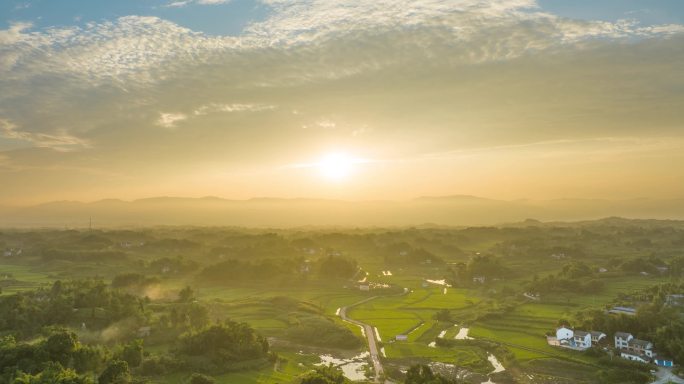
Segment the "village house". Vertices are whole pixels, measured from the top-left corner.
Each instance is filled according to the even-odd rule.
[[[562,340],[569,340],[574,337],[573,336],[574,333],[572,329],[571,329],[564,326],[556,329],[556,337],[559,342]]]
[[[565,326],[563,326],[556,329],[556,337],[547,338],[547,344],[554,346],[559,346],[579,350],[584,350],[592,347],[592,333],[596,333],[597,340],[599,340],[601,334],[605,338],[605,334],[598,332],[588,332],[580,330],[573,330]]]
[[[579,349],[587,349],[591,347],[592,343],[591,334],[588,332],[578,330],[574,332],[572,340],[572,346]]]
[[[644,355],[640,355],[629,351],[630,350],[621,350],[620,352],[620,356],[621,358],[633,361],[637,361],[643,363],[649,363],[651,359]]]
[[[616,349],[627,349],[629,341],[633,339],[633,335],[629,333],[621,332],[616,332],[614,336],[615,346]]]
[[[614,339],[615,339],[615,348],[620,352],[620,356],[625,359],[647,363],[651,362],[656,355],[653,349],[653,343],[649,341],[634,338],[632,334],[623,332],[616,332]],[[661,363],[665,364],[665,360]]]
[[[644,355],[650,358],[654,357],[653,344],[649,341],[637,339],[633,339],[628,342],[628,349],[633,352],[640,355]]]
[[[3,255],[5,257],[19,256],[21,255],[23,251],[22,248],[10,248],[4,250]]]
[[[606,338],[608,336],[604,333],[599,331],[590,331],[591,339],[592,343],[597,344],[602,340]]]
[[[671,294],[666,296],[666,305],[669,306],[684,306],[684,294]]]

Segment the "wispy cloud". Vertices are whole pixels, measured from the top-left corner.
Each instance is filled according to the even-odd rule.
[[[6,138],[25,141],[39,147],[46,147],[61,151],[68,151],[90,147],[88,141],[76,137],[69,134],[64,130],[59,130],[53,134],[43,133],[37,133],[20,130],[18,126],[9,121],[4,119],[0,119],[0,135]]]
[[[160,113],[159,117],[156,123],[160,126],[166,128],[174,128],[178,122],[185,121],[188,117],[187,115],[180,113]]]
[[[267,104],[239,103],[226,104],[216,103],[211,103],[199,107],[193,111],[193,114],[197,116],[201,115],[205,115],[209,113],[216,112],[225,112],[229,113],[234,112],[254,112],[267,111],[276,109],[276,106]]]
[[[189,5],[214,5],[227,4],[233,0],[185,0],[183,1],[173,1],[165,5],[165,7],[174,8],[180,8],[185,7]]]

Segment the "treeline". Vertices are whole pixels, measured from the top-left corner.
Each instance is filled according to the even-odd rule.
[[[54,260],[85,261],[113,261],[124,260],[128,257],[125,252],[114,250],[100,250],[58,249],[51,248],[47,249],[44,249],[41,254],[43,260],[49,261]]]
[[[533,280],[526,284],[526,291],[534,293],[583,293],[588,294],[597,293],[603,290],[605,284],[596,278],[594,270],[590,266],[583,262],[574,261],[565,264],[560,272],[540,278],[535,274]]]
[[[473,285],[474,281],[473,279],[477,277],[476,281],[484,283],[496,279],[502,279],[512,276],[512,270],[505,266],[501,258],[491,255],[477,255],[470,259],[467,263],[461,262],[449,267],[449,279],[452,284],[456,286],[468,286]]]
[[[308,262],[301,258],[279,259],[263,259],[252,261],[247,261],[232,259],[205,267],[198,275],[198,281],[205,283],[210,283],[227,285],[234,284],[274,282],[291,282],[305,280],[311,276],[328,279],[347,279],[353,277],[358,272],[358,267],[355,261],[344,257],[328,256],[314,262]]]

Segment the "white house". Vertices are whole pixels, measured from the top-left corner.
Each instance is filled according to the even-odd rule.
[[[615,348],[620,349],[627,349],[629,346],[629,341],[633,339],[633,335],[629,333],[621,332],[616,332],[614,336],[615,346]]]
[[[404,334],[399,334],[401,335],[396,335],[395,338],[396,341],[407,341],[408,337],[408,336]]]
[[[587,349],[591,347],[592,344],[591,333],[579,330],[575,330],[573,337],[573,343],[574,347],[581,349]]]
[[[599,343],[601,340],[606,338],[608,336],[604,333],[599,331],[590,331],[591,339],[592,343]]]
[[[362,291],[370,291],[370,286],[367,284],[361,284],[360,286],[359,284],[359,289]]]
[[[559,342],[562,340],[567,340],[572,339],[574,334],[573,330],[564,326],[556,329],[556,337]]]
[[[649,341],[637,339],[633,339],[628,342],[628,349],[634,353],[641,355],[644,355],[650,358],[654,357],[653,344]]]
[[[644,363],[649,363],[650,359],[646,356],[633,353],[626,350],[621,350],[621,355],[620,353],[621,358],[630,360],[632,361],[636,361]]]
[[[484,284],[486,280],[486,277],[484,276],[474,276],[472,279],[474,283],[477,283]]]

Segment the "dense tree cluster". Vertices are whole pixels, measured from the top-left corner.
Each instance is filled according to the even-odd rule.
[[[301,376],[298,381],[299,384],[344,384],[350,382],[343,375],[342,371],[338,368],[331,365],[327,366],[316,367],[316,369]]]
[[[203,329],[191,332],[181,337],[177,350],[178,357],[186,360],[187,364],[205,372],[221,372],[229,369],[236,363],[252,360],[266,359],[269,355],[269,346],[267,340],[247,324],[227,321],[221,324],[212,325]]]
[[[321,276],[325,278],[342,279],[347,279],[352,277],[357,273],[358,269],[357,263],[353,260],[342,257],[329,256],[319,261],[318,269]]]
[[[640,257],[634,258],[624,261],[620,266],[623,271],[631,273],[639,273],[644,272],[652,274],[659,273],[658,268],[661,267],[665,267],[666,265],[663,261],[656,257]]]
[[[379,249],[379,253],[383,255],[384,261],[389,265],[418,265],[427,263],[440,265],[441,264],[445,264],[443,258],[429,251],[422,247],[415,247],[405,242],[396,242],[384,246]],[[460,254],[463,252],[456,248],[455,248],[450,251],[456,254]]]
[[[152,277],[148,276],[138,273],[125,273],[116,275],[112,280],[111,286],[115,288],[131,288],[138,289],[146,287],[152,285],[160,283],[160,279],[156,277]]]
[[[104,282],[97,280],[82,280],[63,282],[58,280],[49,288],[42,288],[37,290],[18,293],[14,295],[0,297],[0,331],[11,332],[19,337],[28,337],[36,333],[44,326],[57,325],[71,325],[81,326],[86,323],[89,328],[102,327],[125,318],[139,318],[143,315],[139,300],[134,296],[109,288]]]
[[[460,381],[453,379],[448,379],[438,374],[434,373],[430,367],[426,365],[413,365],[407,370],[405,381],[404,379],[404,384],[458,384]]]
[[[74,333],[66,330],[57,330],[46,338],[36,343],[17,342],[11,335],[0,338],[0,383],[12,383],[15,379],[22,383],[84,383],[88,382],[81,374],[101,369],[108,357],[106,350],[96,347],[82,345]]]
[[[301,263],[299,260],[291,259],[280,260],[266,259],[258,260],[251,262],[231,259],[204,268],[199,274],[198,281],[225,285],[251,283],[257,282],[261,284],[265,281],[274,280],[291,279],[295,273],[298,273]]]
[[[80,261],[119,261],[124,259],[128,256],[124,252],[115,250],[92,250],[88,249],[84,250],[74,249],[55,249],[51,248],[42,250],[42,258],[47,261],[57,260]]]

